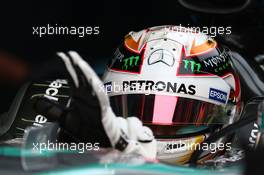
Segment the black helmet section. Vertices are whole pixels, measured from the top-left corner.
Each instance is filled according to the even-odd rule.
[[[24,131],[26,127],[33,126],[41,126],[48,121],[46,117],[37,113],[33,110],[33,106],[37,98],[41,96],[45,96],[47,98],[52,99],[62,105],[66,106],[69,101],[71,94],[70,87],[68,84],[67,80],[56,79],[58,80],[44,81],[37,81],[30,83],[25,84],[20,90],[15,97],[11,106],[8,112],[1,115],[0,118],[0,133],[1,137],[0,142],[3,143],[11,143],[10,140],[14,139],[18,139],[18,145],[19,143],[19,139],[23,137]],[[17,142],[11,142],[16,144]]]

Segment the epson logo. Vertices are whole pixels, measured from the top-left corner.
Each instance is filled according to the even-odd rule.
[[[180,93],[192,95],[196,94],[196,89],[195,91],[196,86],[194,85],[187,85],[183,83],[177,83],[158,81],[156,82],[148,80],[134,80],[130,81],[123,81],[123,91],[145,91],[143,92],[150,91],[148,92],[158,91],[178,93]]]
[[[227,93],[217,89],[211,88],[210,87],[209,94],[209,99],[211,99],[217,101],[221,103],[224,103],[225,104],[227,100]]]

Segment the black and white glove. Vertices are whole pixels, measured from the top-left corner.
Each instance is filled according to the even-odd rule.
[[[135,117],[130,117],[126,119],[120,117],[116,117],[111,108],[108,96],[107,96],[102,82],[87,62],[84,61],[77,52],[71,51],[66,54],[61,52],[56,54],[62,59],[71,78],[73,80],[72,97],[67,106],[67,107],[60,106],[56,101],[43,97],[39,98],[36,103],[35,106],[36,111],[45,116],[51,121],[59,122],[61,127],[60,138],[61,141],[74,142],[99,143],[99,146],[104,147],[113,147],[126,153],[135,153],[151,159],[156,158],[156,141],[151,130],[147,127],[143,126],[140,120]]]

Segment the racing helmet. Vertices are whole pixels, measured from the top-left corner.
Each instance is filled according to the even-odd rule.
[[[238,119],[240,110],[240,85],[238,77],[232,65],[230,52],[227,48],[222,46],[209,36],[191,29],[180,26],[158,26],[145,29],[138,32],[131,32],[125,36],[124,40],[120,46],[115,51],[113,56],[110,60],[106,71],[103,77],[104,85],[110,98],[111,105],[117,116],[127,117],[134,116],[138,117],[145,125],[151,128],[157,140],[158,148],[157,155],[159,160],[171,163],[182,164],[188,162],[191,156],[196,149],[201,149],[201,143],[212,134],[229,125]],[[222,138],[214,148],[208,146],[208,151],[201,155],[201,160],[206,160],[222,152],[218,145],[222,145],[227,142],[227,138]]]

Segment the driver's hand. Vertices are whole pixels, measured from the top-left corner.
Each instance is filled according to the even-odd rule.
[[[82,59],[77,52],[71,51],[67,55],[61,52],[57,55],[62,59],[73,82],[72,97],[67,107],[60,106],[60,105],[51,99],[43,97],[39,98],[36,103],[35,106],[36,111],[45,116],[51,121],[59,122],[61,127],[60,136],[60,141],[74,142],[99,143],[99,147],[113,147],[121,151],[129,153],[136,153],[149,158],[156,158],[156,143],[152,131],[148,128],[142,125],[141,121],[135,117],[130,117],[126,119],[120,117],[116,117],[112,110],[102,82],[87,62]]]

